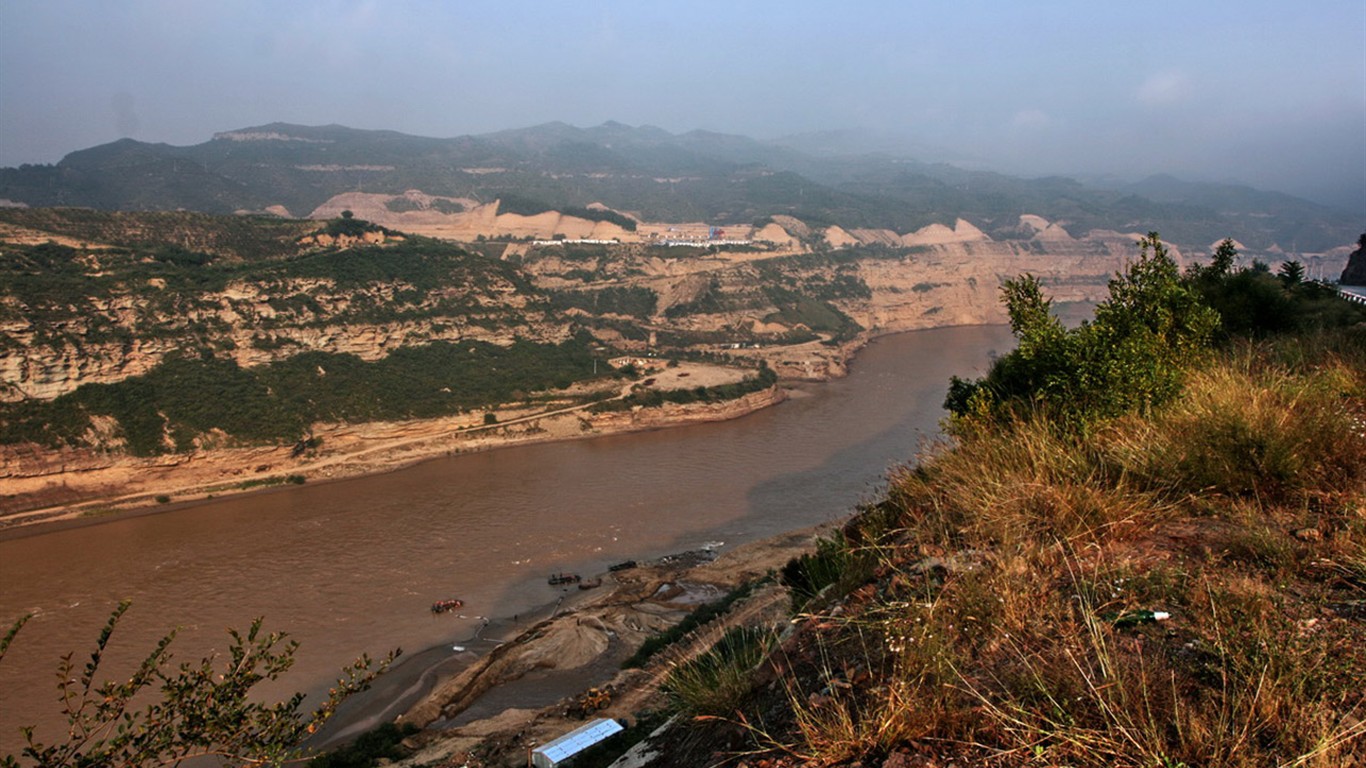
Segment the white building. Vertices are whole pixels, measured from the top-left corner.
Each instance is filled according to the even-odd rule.
[[[621,724],[611,719],[598,719],[533,750],[531,754],[532,763],[535,768],[555,768],[584,750],[624,730]]]

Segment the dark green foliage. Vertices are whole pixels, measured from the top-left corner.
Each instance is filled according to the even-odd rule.
[[[225,290],[230,284],[244,284],[267,296],[274,316],[260,313],[254,299],[229,300],[244,323],[255,324],[252,345],[263,350],[282,345],[269,331],[275,327],[313,324],[376,323],[459,317],[472,324],[503,326],[522,322],[483,297],[509,288],[533,296],[537,293],[513,265],[475,255],[449,244],[415,237],[394,245],[317,250],[292,258],[248,263],[236,258],[167,243],[82,251],[54,244],[0,246],[0,294],[13,300],[0,302],[0,317],[21,318],[36,329],[36,344],[79,349],[96,344],[127,344],[134,340],[171,339],[186,351],[208,345],[223,350],[226,329],[218,318],[224,308],[221,297],[206,294]],[[344,302],[330,301],[326,310],[318,298],[348,292]],[[345,225],[368,226],[356,219],[337,219]],[[132,304],[136,312],[120,313],[115,308]]]
[[[826,302],[776,286],[765,286],[765,292],[778,310],[764,319],[768,322],[781,322],[788,325],[804,325],[813,331],[833,333],[838,337],[848,337],[862,329],[855,321]]]
[[[828,586],[835,584],[847,586],[861,582],[869,575],[872,562],[870,551],[854,545],[840,533],[830,538],[823,538],[818,541],[816,551],[791,559],[780,572],[780,582],[790,590],[792,609],[794,613],[803,609]],[[870,519],[877,515],[869,514]]]
[[[1283,263],[1279,275],[1283,282],[1288,287],[1294,287],[1302,282],[1305,276],[1305,270],[1303,264],[1296,260],[1291,260]]]
[[[0,441],[8,444],[31,441],[51,446],[79,444],[90,425],[90,416],[112,416],[131,453],[145,455],[191,449],[195,438],[214,429],[223,431],[243,441],[262,442],[292,438],[302,431],[303,423],[298,415],[284,412],[255,373],[241,369],[232,361],[202,358],[171,357],[144,376],[130,378],[114,384],[89,384],[51,401],[26,401],[0,406]]]
[[[575,206],[567,206],[562,209],[562,214],[592,221],[601,221],[615,224],[628,231],[635,232],[637,227],[637,221],[610,209],[593,209]]]
[[[819,275],[811,276],[801,281],[801,292],[817,300],[825,302],[854,299],[867,299],[871,297],[872,291],[864,280],[854,271],[840,271],[827,281]]]
[[[649,407],[656,407],[665,403],[706,403],[725,402],[772,386],[777,380],[777,374],[765,366],[757,374],[738,383],[678,390],[662,390],[650,389],[632,394],[624,398],[604,402],[594,406],[592,410],[596,412],[627,410],[636,406]]]
[[[657,307],[658,296],[652,289],[634,286],[630,287],[613,286],[602,289],[587,291],[560,291],[551,295],[551,307],[561,310],[573,308],[581,309],[593,315],[624,315],[644,319],[653,315]]]
[[[707,314],[724,312],[732,308],[723,294],[719,280],[714,276],[705,288],[695,297],[690,301],[677,303],[665,310],[665,316],[671,319],[694,314]]]
[[[499,194],[499,203],[498,210],[500,214],[508,213],[526,216],[533,216],[553,209],[553,206],[532,198],[510,193]]]
[[[1297,310],[1290,294],[1282,283],[1267,273],[1250,269],[1246,269],[1215,277],[1200,275],[1193,282],[1203,298],[1220,316],[1220,333],[1223,338],[1245,336],[1263,337],[1292,330],[1297,324]]]
[[[453,214],[465,211],[465,206],[457,202],[440,198],[431,201],[431,207],[440,212],[446,214]]]
[[[214,257],[208,254],[192,252],[181,247],[173,245],[166,245],[154,251],[154,258],[158,261],[165,262],[176,266],[189,267],[197,267],[205,265],[212,261]]]
[[[1038,279],[1029,276],[1007,281],[1002,289],[1018,348],[995,362],[985,378],[973,383],[954,378],[945,405],[956,417],[975,415],[1005,418],[1023,408],[1040,407],[1055,415],[1060,422],[1079,429],[1094,421],[1163,403],[1179,392],[1183,368],[1207,348],[1219,318],[1184,280],[1155,232],[1141,242],[1140,257],[1109,283],[1109,298],[1096,307],[1094,320],[1067,330],[1051,312],[1051,301],[1044,298]]]
[[[189,450],[195,436],[217,429],[250,442],[267,441],[300,433],[304,425],[296,417],[290,418],[278,409],[266,385],[251,371],[242,369],[234,361],[203,357],[196,359],[172,356],[143,377],[143,382],[151,388],[147,398],[158,414],[164,414],[177,450]]]
[[[384,228],[371,222],[356,218],[350,211],[343,211],[341,217],[330,221],[319,233],[334,236],[342,236],[359,237],[371,232],[389,232]]]
[[[1231,241],[1226,240],[1218,246],[1209,265],[1192,267],[1187,274],[1187,280],[1199,294],[1220,316],[1220,338],[1224,340],[1240,337],[1264,338],[1272,335],[1346,326],[1366,320],[1366,309],[1340,299],[1332,288],[1313,282],[1304,282],[1304,267],[1294,260],[1284,263],[1279,276],[1272,276],[1264,264],[1254,264],[1253,268],[1237,269],[1233,266],[1237,254]]]
[[[292,220],[261,216],[217,216],[186,211],[149,212],[112,212],[75,208],[0,208],[0,222],[88,242],[112,245],[134,250],[152,252],[166,246],[233,262],[248,262],[280,259],[299,253],[298,239],[317,228],[316,222]]]
[[[266,367],[261,376],[273,392],[285,392],[292,410],[306,414],[309,421],[325,419],[356,420],[399,418],[425,418],[509,400],[514,391],[546,389],[561,379],[578,380],[592,375],[591,350],[582,339],[574,339],[558,346],[520,341],[507,348],[481,342],[437,343],[424,346],[401,348],[387,357],[369,364],[344,354],[308,353]]]
[[[302,692],[277,703],[265,703],[253,689],[261,683],[276,680],[291,668],[299,645],[280,632],[263,633],[261,619],[256,619],[245,633],[230,629],[226,653],[175,665],[170,650],[177,632],[166,634],[129,677],[100,682],[101,666],[110,641],[131,602],[123,600],[112,613],[85,664],[79,666],[68,653],[58,664],[58,702],[69,726],[65,739],[47,745],[37,740],[31,727],[23,727],[27,744],[21,756],[44,768],[115,766],[179,765],[208,755],[211,763],[225,756],[250,765],[281,765],[299,758],[299,743],[332,715],[345,698],[368,687],[374,678],[389,667],[399,650],[377,663],[363,655],[345,670],[330,694],[311,714],[304,711]],[[27,616],[14,623],[0,643],[0,659],[27,620]],[[4,766],[18,766],[17,756],[7,756],[0,761]]]
[[[389,199],[385,204],[386,209],[395,213],[399,213],[423,210],[423,207],[421,203],[410,198],[401,196]]]
[[[312,759],[308,764],[312,768],[370,768],[382,759],[390,761],[398,760],[408,756],[409,750],[402,746],[402,741],[409,736],[419,732],[419,728],[411,723],[406,723],[401,726],[394,723],[383,723],[378,727],[361,735],[350,745],[328,752]]]
[[[209,358],[170,357],[147,375],[112,384],[83,386],[52,401],[26,401],[0,405],[0,443],[33,442],[50,445],[80,445],[94,415],[113,416],[130,451],[141,456],[189,449],[203,435],[217,429],[243,443],[294,442],[313,421],[428,418],[511,399],[516,391],[544,389],[593,376],[591,341],[584,336],[556,345],[519,341],[506,348],[482,342],[444,343],[402,348],[370,364],[348,354],[310,352],[255,369],[241,369],[232,361]]]
[[[737,626],[729,629],[705,652],[674,667],[660,685],[660,690],[669,696],[672,706],[683,714],[698,717],[724,717],[732,715],[753,690],[754,671],[765,658],[775,639],[775,632],[769,627]]]

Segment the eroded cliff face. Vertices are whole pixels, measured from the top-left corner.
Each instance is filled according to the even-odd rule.
[[[613,351],[669,355],[684,349],[732,358],[751,367],[760,360],[786,380],[823,380],[843,375],[854,352],[873,335],[935,327],[1006,322],[999,291],[1002,281],[1028,272],[1039,277],[1057,303],[1088,303],[1104,298],[1108,280],[1136,255],[1136,235],[1102,232],[1075,239],[1033,216],[1016,240],[994,241],[966,221],[907,234],[810,228],[785,216],[763,226],[771,240],[761,247],[726,251],[624,243],[575,249],[514,243],[498,260],[449,248],[436,270],[391,270],[387,260],[420,257],[408,247],[365,246],[373,261],[346,263],[344,254],[330,252],[315,271],[337,270],[334,278],[250,269],[211,290],[187,291],[159,278],[114,287],[35,314],[15,292],[0,298],[0,380],[6,400],[53,399],[84,384],[111,383],[150,372],[170,355],[198,351],[251,368],[314,351],[349,354],[373,362],[401,348],[438,342],[481,341],[507,347],[519,339],[557,343],[586,328]],[[192,450],[151,457],[130,456],[117,423],[99,415],[78,448],[45,448],[31,443],[0,445],[0,475],[15,495],[0,505],[28,509],[131,494],[131,489],[227,486],[303,467],[288,445],[250,445],[213,429],[195,438]],[[723,419],[775,402],[783,395],[777,388],[726,403],[671,405],[569,419],[573,435],[650,428],[694,420]],[[649,311],[585,307],[567,299],[595,293],[649,297]],[[349,430],[375,431],[375,424],[314,424],[311,430],[340,452]],[[391,424],[363,444],[427,442]],[[417,433],[443,436],[452,430],[450,418],[410,423]],[[330,457],[309,472],[342,472]],[[366,471],[367,462],[347,460],[348,471]],[[527,436],[542,438],[540,425]]]
[[[0,400],[52,399],[87,383],[110,383],[147,373],[170,354],[198,347],[235,360],[242,368],[261,365],[308,351],[351,354],[371,362],[398,348],[437,341],[479,340],[505,346],[519,338],[560,342],[570,333],[564,322],[549,320],[544,308],[506,281],[494,281],[479,288],[459,284],[427,294],[422,301],[405,306],[404,294],[413,288],[401,282],[376,284],[360,288],[340,288],[333,279],[268,282],[236,281],[220,291],[207,292],[192,300],[162,304],[133,292],[90,299],[83,312],[39,323],[25,317],[24,307],[9,297],[10,320],[0,325]],[[377,307],[403,307],[392,320],[366,321]],[[459,305],[459,313],[442,308],[449,304]]]
[[[235,281],[220,290],[162,301],[157,286],[90,298],[84,310],[38,328],[12,296],[0,330],[6,343],[0,350],[0,399],[52,399],[87,383],[111,383],[149,372],[169,354],[199,346],[248,368],[309,351],[350,354],[370,362],[412,344],[477,340],[506,345],[519,338],[561,343],[571,331],[568,317],[557,317],[508,280],[482,280],[482,284],[451,284],[381,321],[369,320],[377,307],[396,307],[410,300],[414,287],[400,281],[345,288],[330,279]],[[870,333],[1006,321],[1000,298],[1000,282],[1027,272],[1040,277],[1056,302],[1094,302],[1104,295],[1106,281],[1133,255],[1137,236],[1100,232],[1075,240],[1053,225],[1031,216],[1034,237],[1017,241],[994,242],[964,220],[952,228],[937,225],[906,235],[867,231],[833,231],[835,241],[866,243],[896,242],[893,250],[844,259],[837,249],[809,262],[776,261],[796,253],[791,244],[814,233],[785,220],[795,234],[783,247],[759,253],[708,253],[694,249],[673,249],[667,258],[625,245],[591,261],[571,260],[548,248],[522,267],[545,290],[644,287],[658,295],[656,314],[644,324],[658,331],[713,333],[739,329],[763,340],[808,330],[804,324],[781,317],[763,289],[778,268],[783,282],[820,289],[850,282],[867,286],[862,295],[829,294],[828,301]],[[780,371],[807,379],[838,375],[843,362],[819,349],[796,356],[769,354]],[[599,337],[624,348],[649,349],[652,339],[629,340],[604,330]],[[596,283],[570,277],[587,271],[603,277]]]
[[[1022,217],[1020,240],[993,241],[969,222],[931,226],[913,233],[837,229],[814,230],[789,217],[777,217],[762,228],[772,240],[763,250],[719,253],[692,248],[661,249],[630,245],[604,247],[596,258],[569,257],[559,248],[542,248],[521,262],[521,271],[545,291],[644,288],[658,297],[653,317],[635,319],[650,335],[629,338],[610,328],[597,327],[598,338],[626,350],[648,350],[656,344],[655,333],[694,334],[700,347],[720,347],[702,337],[738,331],[754,341],[742,355],[767,358],[780,373],[802,379],[840,375],[847,354],[839,346],[793,343],[812,328],[774,303],[771,284],[781,284],[830,304],[864,329],[865,335],[943,326],[1005,322],[998,291],[1002,281],[1026,272],[1039,276],[1056,302],[1093,302],[1104,296],[1107,280],[1135,255],[1136,235],[1097,231],[1078,239],[1039,217]],[[155,281],[89,298],[54,320],[51,312],[39,323],[16,296],[6,295],[0,321],[0,399],[52,399],[87,383],[110,383],[147,373],[170,354],[198,348],[251,368],[311,350],[350,354],[371,362],[401,347],[440,341],[478,340],[506,346],[518,338],[556,342],[565,340],[584,311],[552,312],[543,298],[518,286],[507,274],[451,275],[451,282],[422,290],[401,279],[345,285],[331,278],[243,278],[197,295],[169,294]],[[826,243],[877,244],[888,248],[808,251],[806,245],[823,239]]]
[[[1357,249],[1350,254],[1347,264],[1341,274],[1339,281],[1342,285],[1361,286],[1366,286],[1366,234],[1363,234],[1359,240]]]
[[[872,293],[868,299],[840,302],[839,307],[866,328],[889,332],[953,325],[1003,323],[1007,320],[999,288],[1004,281],[1026,273],[1039,277],[1056,304],[1097,302],[1105,297],[1108,282],[1135,254],[1133,237],[1103,233],[1086,239],[1047,242],[1039,239],[1006,242],[974,241],[941,244],[922,248],[895,261],[860,262],[860,270]]]

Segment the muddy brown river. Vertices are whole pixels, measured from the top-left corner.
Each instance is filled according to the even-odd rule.
[[[557,570],[595,573],[622,559],[645,559],[718,541],[730,545],[837,518],[878,494],[888,467],[911,460],[922,441],[935,433],[949,376],[981,374],[992,351],[1005,352],[1013,345],[1005,327],[960,327],[901,334],[877,340],[858,355],[847,379],[801,387],[781,405],[732,421],[580,441],[511,448],[434,460],[396,472],[217,500],[162,513],[0,541],[0,622],[34,614],[0,664],[0,755],[18,752],[20,725],[40,723],[44,734],[60,723],[55,672],[60,655],[72,651],[83,662],[111,609],[124,597],[134,601],[110,647],[108,673],[125,675],[167,629],[183,627],[173,648],[181,661],[224,648],[227,627],[245,628],[257,615],[302,643],[297,664],[278,690],[314,690],[334,679],[338,669],[363,651],[378,654],[398,646],[414,651],[470,637],[483,616],[504,617],[531,612],[557,598],[545,578]],[[465,600],[463,616],[430,614],[431,602],[449,597]]]

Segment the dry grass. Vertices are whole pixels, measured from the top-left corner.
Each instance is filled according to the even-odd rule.
[[[847,545],[878,556],[872,580],[832,599],[782,646],[782,707],[755,705],[746,720],[761,746],[806,765],[853,765],[900,751],[1007,766],[1132,766],[1136,768],[1366,765],[1366,623],[1353,611],[1366,595],[1366,400],[1366,356],[1327,356],[1321,366],[1286,361],[1278,348],[1248,346],[1189,378],[1186,397],[1150,417],[1120,419],[1085,438],[1069,435],[1037,417],[1002,429],[958,423],[954,442],[895,475],[882,513],[896,530],[873,546],[852,536]],[[1130,625],[1122,619],[1145,609],[1167,612],[1169,620]]]
[[[1295,503],[1309,494],[1352,493],[1366,474],[1366,383],[1361,369],[1353,369],[1335,360],[1309,372],[1296,372],[1268,362],[1265,351],[1242,350],[1224,365],[1192,373],[1185,396],[1152,420],[1127,419],[1111,429],[1105,442],[1115,461],[1153,485],[1178,494],[1216,494],[1253,497],[1273,503]]]
[[[674,666],[661,685],[676,711],[689,716],[726,717],[733,715],[751,689],[754,671],[765,658],[774,638],[770,629],[758,627],[737,627],[724,633],[710,649],[696,657]]]

